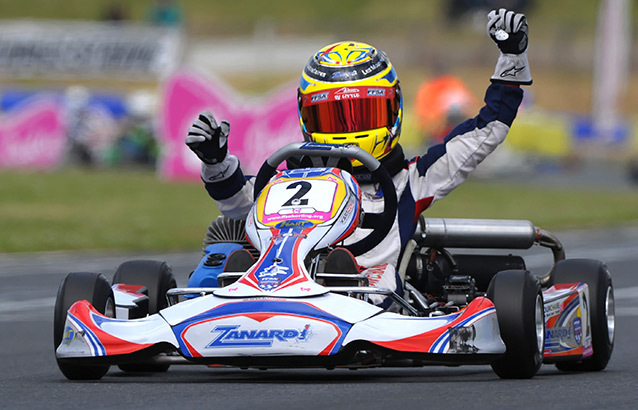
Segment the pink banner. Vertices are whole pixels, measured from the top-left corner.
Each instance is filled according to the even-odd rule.
[[[200,170],[200,161],[188,148],[184,143],[188,129],[200,111],[210,110],[218,121],[227,120],[230,124],[229,151],[240,159],[243,171],[248,174],[256,173],[264,160],[278,148],[290,142],[302,140],[297,111],[296,85],[290,84],[268,97],[252,100],[238,95],[221,83],[214,83],[196,74],[181,71],[170,77],[164,85],[160,115],[160,133],[163,144],[163,152],[159,167],[161,176],[168,179],[186,179],[199,178]]]
[[[58,165],[62,159],[66,144],[66,132],[64,111],[53,98],[43,98],[32,100],[0,118],[0,167],[27,168],[45,169]]]

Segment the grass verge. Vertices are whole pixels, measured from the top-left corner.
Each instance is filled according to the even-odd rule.
[[[198,249],[208,224],[218,213],[216,206],[208,196],[201,183],[169,183],[161,181],[151,172],[125,170],[104,172],[80,170],[65,170],[51,173],[26,173],[0,172],[0,252],[10,252],[89,249],[116,249],[163,250]]]
[[[20,252],[66,250],[157,250],[162,251],[199,249],[208,224],[218,213],[216,206],[208,196],[200,182],[172,183],[161,181],[152,172],[123,170],[113,171],[62,170],[50,173],[0,172],[0,252]],[[554,189],[470,180],[453,192],[450,196],[427,211],[426,216],[475,218],[526,219],[548,230],[633,224],[638,223],[638,192],[567,189]]]

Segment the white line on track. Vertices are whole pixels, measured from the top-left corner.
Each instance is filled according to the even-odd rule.
[[[634,317],[638,316],[638,307],[616,307],[615,309],[616,317]]]
[[[614,289],[614,296],[616,300],[629,299],[631,299],[638,300],[638,286],[632,286],[634,287],[618,288]]]
[[[56,297],[49,297],[47,298],[29,299],[25,300],[15,301],[0,300],[0,322],[15,322],[21,320],[36,319],[40,320],[46,318],[53,320],[53,309],[55,305]]]
[[[624,262],[635,260],[638,253],[638,245],[604,249],[602,248],[591,249],[581,248],[571,251],[567,248],[566,255],[568,259],[575,258],[585,258],[602,260],[607,263]],[[547,252],[536,254],[524,255],[526,266],[530,269],[541,267],[552,263],[552,258],[551,253]]]

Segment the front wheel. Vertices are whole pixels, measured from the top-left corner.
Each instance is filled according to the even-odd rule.
[[[114,317],[115,310],[113,293],[108,281],[102,274],[87,272],[72,272],[62,282],[59,287],[54,310],[54,350],[62,343],[68,310],[76,301],[86,300],[98,311],[108,317]],[[110,365],[80,365],[72,364],[56,359],[60,370],[69,380],[97,380],[103,377],[109,369]]]
[[[113,278],[113,284],[121,283],[131,285],[140,285],[146,287],[148,293],[149,303],[148,315],[152,315],[169,306],[168,305],[166,294],[169,289],[176,287],[176,281],[172,272],[172,268],[166,262],[151,260],[132,260],[122,263],[117,269]]]
[[[611,356],[613,350],[615,331],[615,321],[614,298],[612,280],[608,269],[601,261],[586,259],[570,259],[557,262],[552,274],[553,284],[585,282],[589,289],[589,308],[591,327],[593,354],[589,357],[582,360],[561,362],[555,364],[558,369],[564,371],[599,371],[605,369]]]
[[[539,370],[543,360],[544,338],[545,327],[543,298],[539,281],[530,272],[522,270],[508,270],[497,273],[492,279],[488,288],[487,296],[495,305],[501,336],[506,348],[505,356],[491,364],[494,371],[501,379],[523,379],[533,377]]]

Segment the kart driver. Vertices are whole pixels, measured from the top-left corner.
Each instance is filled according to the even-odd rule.
[[[324,143],[356,145],[372,154],[386,167],[393,179],[398,201],[398,210],[392,230],[376,247],[355,259],[346,249],[336,248],[327,258],[325,271],[345,273],[364,273],[369,279],[370,285],[393,290],[402,296],[404,287],[396,271],[401,253],[415,231],[419,215],[436,201],[443,198],[466,179],[469,173],[504,140],[516,115],[523,93],[519,86],[532,84],[526,52],[528,44],[528,26],[524,15],[502,9],[488,13],[487,33],[501,51],[484,98],[485,104],[477,116],[458,125],[445,137],[443,143],[430,147],[423,156],[407,160],[399,143],[402,120],[402,94],[396,73],[385,53],[367,44],[358,42],[340,42],[324,47],[310,58],[303,71],[298,92],[299,115],[304,140]],[[224,121],[218,124],[209,111],[201,113],[189,130],[185,142],[202,161],[201,177],[209,194],[216,202],[221,212],[231,219],[245,219],[253,202],[254,177],[243,175],[238,158],[226,152],[230,125]],[[383,194],[369,179],[369,175],[358,161],[353,161],[353,174],[362,188],[362,207],[365,212],[380,213],[383,206]],[[344,243],[353,243],[368,235],[371,230],[359,228]],[[391,299],[372,294],[371,301],[386,308],[391,304]]]

